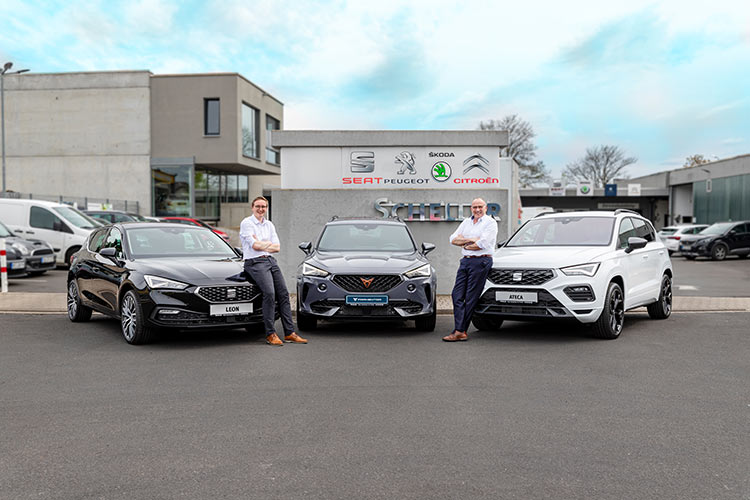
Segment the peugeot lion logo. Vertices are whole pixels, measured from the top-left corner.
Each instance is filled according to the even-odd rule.
[[[368,151],[352,151],[350,164],[351,172],[358,173],[369,173],[373,172],[375,167],[374,158],[374,152]]]
[[[490,173],[488,167],[490,162],[480,154],[475,154],[464,160],[463,164],[465,167],[463,171],[464,175],[475,168],[479,169],[489,176]]]
[[[360,279],[362,283],[365,288],[369,288],[374,280],[374,276],[373,278],[365,279],[367,278],[360,278]]]
[[[404,151],[395,157],[395,163],[398,164],[400,163],[401,166],[397,174],[402,175],[407,171],[412,175],[415,175],[417,172],[414,166],[415,158],[413,154],[407,151]]]

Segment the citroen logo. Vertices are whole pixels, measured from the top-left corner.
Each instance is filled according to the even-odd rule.
[[[365,288],[369,288],[374,280],[374,276],[373,278],[365,279],[367,278],[360,278],[360,279],[362,283]]]
[[[402,175],[407,171],[412,175],[416,174],[417,172],[414,166],[415,162],[415,158],[413,154],[407,151],[404,151],[395,157],[395,163],[402,165],[397,173],[397,174]]]
[[[464,175],[475,168],[479,169],[488,175],[490,174],[488,167],[490,162],[480,154],[475,154],[465,159],[463,163],[464,167],[463,173]]]

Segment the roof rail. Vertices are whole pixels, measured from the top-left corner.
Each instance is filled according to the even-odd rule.
[[[533,217],[536,218],[545,215],[557,213],[553,211],[545,211],[547,212],[543,212],[536,215]]]
[[[329,220],[329,222],[337,220],[340,217],[337,215],[333,215]]]
[[[621,209],[616,209],[614,212],[615,215],[617,215],[621,213],[629,213],[637,215],[641,215],[639,213],[633,210],[629,209],[619,208]]]

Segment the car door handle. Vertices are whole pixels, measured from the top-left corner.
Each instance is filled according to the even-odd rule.
[[[649,257],[648,255],[644,255],[642,256],[643,260],[647,260]]]
[[[26,234],[35,234],[35,232],[33,231],[28,231],[27,229]]]

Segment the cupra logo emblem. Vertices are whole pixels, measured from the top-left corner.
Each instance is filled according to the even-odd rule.
[[[439,182],[445,182],[451,177],[452,171],[451,167],[448,163],[443,161],[439,161],[433,165],[431,170],[431,174],[434,179]]]
[[[413,154],[407,151],[404,151],[395,157],[395,163],[401,165],[401,166],[397,174],[402,175],[407,171],[412,175],[415,175],[417,172],[414,166],[415,162],[415,158]]]
[[[367,278],[360,278],[360,279],[362,283],[365,288],[369,288],[374,280],[374,276],[373,278],[365,279]]]
[[[490,173],[488,167],[490,162],[480,154],[475,154],[465,159],[463,163],[464,167],[463,173],[464,175],[475,168],[479,169],[489,176]]]

